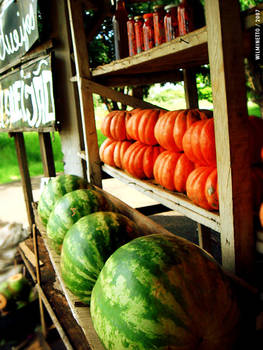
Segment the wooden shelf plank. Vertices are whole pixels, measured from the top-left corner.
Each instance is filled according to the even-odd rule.
[[[159,186],[155,184],[150,180],[140,180],[133,177],[121,170],[115,168],[108,165],[103,165],[102,170],[111,176],[127,184],[146,195],[156,200],[160,203],[173,210],[177,211],[193,220],[198,222],[216,231],[220,232],[220,218],[218,212],[211,212],[197,206],[190,201],[184,194],[172,192],[164,189]]]
[[[34,211],[36,223],[46,247],[53,267],[62,289],[71,311],[73,316],[79,325],[88,341],[89,344],[92,350],[105,350],[97,335],[93,326],[90,314],[90,308],[86,306],[78,307],[74,306],[79,302],[79,299],[75,297],[65,285],[61,275],[60,262],[60,257],[54,249],[50,246],[47,235],[46,230],[42,224],[40,218],[38,217],[37,210]]]
[[[134,56],[115,61],[105,65],[100,66],[92,70],[92,76],[95,78],[101,76],[109,76],[119,74],[117,75],[125,74],[125,75],[134,73],[138,74],[142,73],[171,71],[180,68],[199,66],[208,62],[207,39],[207,35],[206,28],[204,27],[178,38],[147,51],[141,53]]]

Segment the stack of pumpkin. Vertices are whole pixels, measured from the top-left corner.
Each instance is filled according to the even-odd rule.
[[[100,156],[102,161],[109,165],[123,169],[133,176],[140,179],[147,178],[154,178],[157,183],[169,190],[185,193],[194,203],[208,210],[219,210],[218,197],[216,154],[214,124],[211,111],[195,109],[179,110],[166,112],[162,110],[142,109],[135,109],[130,112],[122,111],[113,111],[106,116],[102,122],[101,131],[107,138],[100,148]],[[248,123],[251,154],[253,185],[253,195],[255,199],[255,209],[263,198],[263,187],[262,183],[263,173],[262,167],[253,165],[260,163],[262,158],[261,152],[263,145],[262,135],[263,129],[263,119],[251,116]]]

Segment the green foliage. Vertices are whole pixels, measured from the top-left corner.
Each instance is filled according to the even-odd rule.
[[[9,137],[7,133],[0,133],[0,160],[1,158],[0,167],[0,183],[5,183],[20,179],[20,175],[14,141],[13,137]],[[38,134],[34,132],[27,132],[29,133],[24,133],[24,137],[30,176],[35,176],[43,174],[43,170],[41,158],[39,142],[38,138]],[[56,171],[61,173],[63,170],[63,155],[61,151],[61,146],[60,139],[58,133],[54,133],[54,137],[52,139],[52,145],[55,163]]]

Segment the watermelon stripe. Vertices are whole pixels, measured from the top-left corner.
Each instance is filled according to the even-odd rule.
[[[180,266],[181,261],[175,254],[171,254],[171,246],[158,239],[153,240],[153,245],[146,236],[136,239],[118,249],[107,261],[101,272],[92,292],[91,305],[91,313],[94,326],[106,349],[165,349],[176,343],[177,347],[188,345],[189,350],[195,341],[189,333],[189,314],[181,288],[177,285],[173,270]]]
[[[48,181],[42,193],[41,194],[40,199],[38,205],[38,213],[44,225],[46,225],[49,217],[52,211],[57,200],[63,196],[67,193],[80,188],[91,188],[93,187],[83,179],[78,176],[74,175],[63,174]]]
[[[78,220],[69,230],[64,238],[61,256],[61,265],[62,277],[67,287],[84,302],[88,301],[81,299],[81,295],[85,294],[89,290],[89,299],[93,287],[102,268],[109,257],[120,245],[125,243],[132,238],[137,237],[136,226],[133,222],[121,214],[118,213],[97,211],[98,212],[87,215]]]

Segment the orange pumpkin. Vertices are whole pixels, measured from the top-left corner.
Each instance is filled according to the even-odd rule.
[[[195,163],[201,166],[216,166],[216,150],[215,145],[214,122],[212,118],[210,119],[197,121],[188,129],[184,135],[182,143],[184,152],[189,159]]]
[[[259,218],[262,229],[263,227],[263,201],[260,206],[259,213]]]
[[[108,138],[109,138],[120,141],[128,139],[126,132],[126,126],[127,120],[130,116],[130,113],[125,111],[112,111],[104,117],[104,118],[101,125],[101,130],[102,134]]]
[[[159,144],[154,135],[154,131],[155,125],[158,119],[160,114],[160,110],[156,109],[157,110],[151,109],[146,109],[142,110],[134,111],[131,115],[126,125],[127,133],[130,138],[141,142],[147,145],[154,145]]]
[[[115,167],[122,168],[122,161],[125,153],[127,149],[131,146],[132,142],[130,141],[117,141],[107,138],[102,144],[99,151],[100,158],[103,162],[107,164]]]
[[[194,168],[194,164],[183,154],[178,152],[168,151],[163,151],[158,157],[155,162],[153,171],[155,180],[157,183],[171,191],[186,192],[186,181],[188,176]]]
[[[139,141],[134,142],[127,150],[124,155],[123,160],[123,169],[133,176],[140,179],[145,178],[153,178],[153,169],[155,161],[159,154],[164,151],[162,147],[158,146],[152,146],[144,144]]]
[[[175,143],[180,151],[183,151],[182,140],[185,133],[188,128],[194,123],[201,119],[201,115],[203,119],[207,119],[206,115],[204,113],[200,114],[200,111],[197,109],[185,109],[187,110],[179,111],[179,112],[175,120],[173,131],[173,135]]]
[[[215,183],[215,177],[210,178],[213,188],[213,192],[211,189],[209,192],[209,187],[207,188],[209,196],[209,202],[206,195],[206,185],[208,178],[212,172],[217,168],[213,167],[202,167],[198,167],[191,172],[187,179],[186,184],[186,192],[188,197],[196,204],[203,208],[209,210],[213,210],[217,208],[214,206],[215,200],[213,195],[211,198],[212,204],[210,204],[210,194],[218,195],[216,190],[217,186]]]
[[[208,175],[205,186],[205,195],[209,205],[215,210],[218,210],[219,208],[218,189],[217,172],[217,168],[214,168],[211,173]]]
[[[173,133],[174,124],[178,114],[181,111],[177,110],[179,111],[170,111],[165,113],[160,117],[159,118],[156,124],[154,129],[154,133],[155,137],[160,145],[167,150],[173,151],[175,152],[179,152],[179,149],[176,144],[174,140]]]

